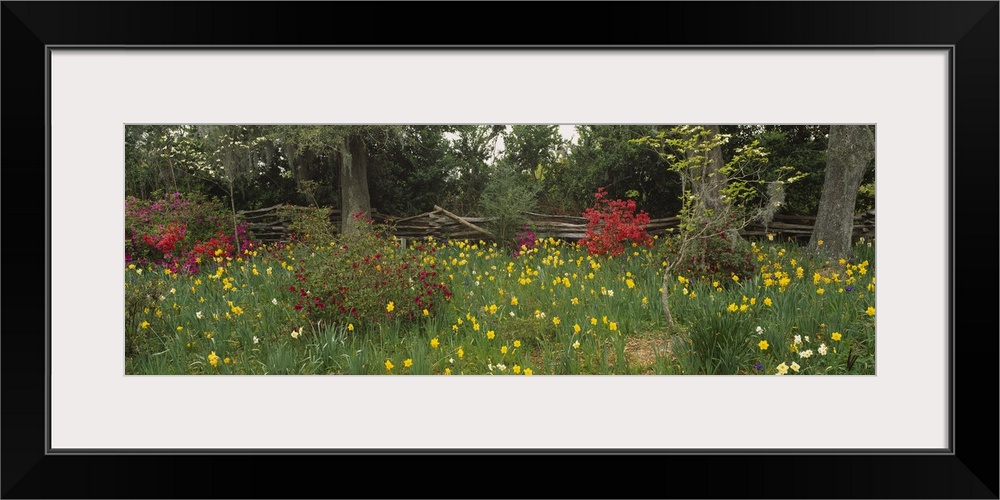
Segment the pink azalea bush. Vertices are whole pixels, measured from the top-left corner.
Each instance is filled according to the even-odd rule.
[[[234,236],[232,215],[220,201],[210,200],[201,195],[173,193],[156,200],[143,200],[129,196],[125,202],[125,264],[157,265],[175,272],[197,273],[200,265],[218,258],[230,258],[236,256],[238,250],[249,250],[256,245],[247,237],[247,227],[245,221],[237,224]]]

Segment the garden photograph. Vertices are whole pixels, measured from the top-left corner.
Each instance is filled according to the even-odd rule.
[[[561,375],[876,375],[875,125],[476,124],[442,125],[125,125],[124,328],[122,351],[126,375],[425,375],[532,376]]]

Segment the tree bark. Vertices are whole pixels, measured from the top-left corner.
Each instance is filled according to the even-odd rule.
[[[340,156],[341,160],[340,171],[342,211],[342,233],[349,234],[357,231],[358,223],[354,216],[360,211],[366,218],[371,211],[367,175],[368,151],[363,139],[359,134],[352,134],[345,139],[345,147]]]
[[[707,161],[699,175],[694,176],[692,183],[692,190],[704,203],[703,207],[717,215],[724,209],[724,205],[721,194],[721,190],[726,184],[726,176],[718,171],[725,165],[721,147],[717,146],[708,151],[706,157]],[[715,125],[704,126],[715,136],[720,135],[720,127]]]
[[[809,244],[809,249],[818,254],[832,259],[849,258],[852,254],[852,236],[856,198],[861,181],[875,157],[875,138],[868,125],[833,125],[830,129],[824,183],[818,208],[817,219]]]

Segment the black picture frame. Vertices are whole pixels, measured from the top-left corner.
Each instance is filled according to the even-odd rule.
[[[2,159],[12,191],[30,194],[7,199],[8,233],[35,244],[7,244],[4,255],[16,273],[8,274],[7,331],[2,337],[2,494],[3,498],[96,497],[419,497],[501,497],[882,498],[998,498],[996,373],[998,338],[993,310],[971,305],[997,296],[994,240],[998,205],[998,55],[1000,2],[734,2],[554,3],[543,10],[538,3],[438,4],[434,3],[208,2],[6,2],[2,3],[3,139]],[[949,454],[682,454],[531,452],[527,450],[450,453],[360,453],[352,455],[288,454],[137,453],[82,455],[47,453],[47,325],[49,284],[48,205],[38,186],[47,186],[47,50],[52,45],[88,47],[127,46],[208,46],[233,48],[251,46],[551,46],[818,47],[950,46],[953,72],[951,250],[952,446]],[[317,462],[332,471],[328,479],[305,472]],[[385,484],[360,481],[370,471],[388,478]],[[318,490],[312,481],[329,481]]]

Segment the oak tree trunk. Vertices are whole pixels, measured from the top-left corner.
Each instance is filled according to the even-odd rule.
[[[872,164],[875,157],[875,137],[868,125],[834,125],[830,127],[824,183],[818,208],[817,219],[809,244],[810,250],[831,259],[849,258],[852,254],[852,239],[855,205],[859,187],[866,172]]]
[[[357,221],[354,216],[361,211],[364,217],[370,216],[370,199],[367,178],[367,171],[368,155],[367,148],[362,137],[356,134],[352,134],[345,139],[346,145],[341,155],[340,176],[342,210],[341,214],[342,226],[341,231],[346,234],[355,232],[357,228]]]

